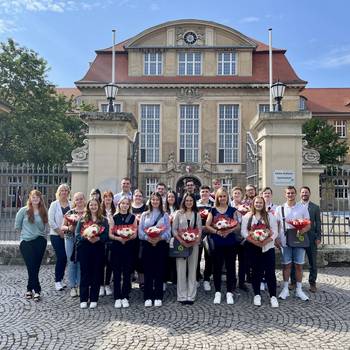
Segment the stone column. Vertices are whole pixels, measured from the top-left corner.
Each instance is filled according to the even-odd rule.
[[[89,129],[87,136],[88,142],[88,153],[84,164],[77,165],[75,161],[68,165],[68,170],[72,172],[72,191],[85,187],[85,192],[87,195],[92,188],[97,188],[103,191],[109,189],[115,193],[120,191],[119,185],[122,178],[130,175],[131,167],[131,146],[137,131],[137,122],[132,113],[110,113],[90,112],[80,114],[81,119],[88,125]],[[85,167],[86,177],[83,179],[80,174]]]
[[[280,203],[284,201],[284,188],[289,185],[295,186],[298,190],[303,185],[312,185],[312,199],[317,202],[319,201],[319,194],[315,187],[318,182],[319,174],[323,169],[316,164],[310,164],[303,171],[303,142],[302,125],[311,118],[311,112],[260,112],[252,121],[250,126],[256,137],[260,155],[259,166],[259,189],[269,185],[273,190],[273,195],[275,203]]]

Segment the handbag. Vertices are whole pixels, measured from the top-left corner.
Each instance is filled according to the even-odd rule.
[[[283,227],[286,237],[286,243],[288,247],[295,248],[305,248],[309,247],[310,243],[309,239],[308,234],[304,234],[298,236],[297,229],[286,229],[285,222],[284,206],[283,205],[281,209],[282,211]]]
[[[193,248],[194,247],[185,247],[174,237],[172,237],[169,243],[169,257],[178,258],[187,258],[192,254]],[[197,213],[195,213],[195,217],[193,229],[197,227]]]

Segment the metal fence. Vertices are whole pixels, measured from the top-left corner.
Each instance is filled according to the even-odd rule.
[[[33,189],[38,189],[43,195],[47,208],[54,199],[55,201],[55,195],[58,185],[62,183],[70,183],[71,178],[65,166],[59,165],[41,165],[27,164],[15,165],[7,163],[0,163],[0,201],[1,205],[0,212],[0,241],[13,240],[18,240],[19,238],[14,229],[14,223],[16,214],[19,209],[26,204],[29,192]]]
[[[246,176],[247,184],[251,184],[257,187],[258,187],[258,147],[256,142],[253,136],[250,132],[247,132],[246,149]]]
[[[320,177],[320,193],[321,201],[320,201],[322,225],[323,241],[324,244],[337,244],[342,245],[350,243],[350,179],[350,171],[342,168],[329,166]]]

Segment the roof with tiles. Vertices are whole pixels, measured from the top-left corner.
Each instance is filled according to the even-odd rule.
[[[77,88],[55,88],[57,94],[61,94],[69,98],[73,97],[74,98],[81,95],[81,91]]]

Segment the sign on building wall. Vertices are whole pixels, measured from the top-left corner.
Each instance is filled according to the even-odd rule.
[[[273,173],[273,185],[278,186],[294,186],[295,184],[295,171],[289,170],[274,170]]]

